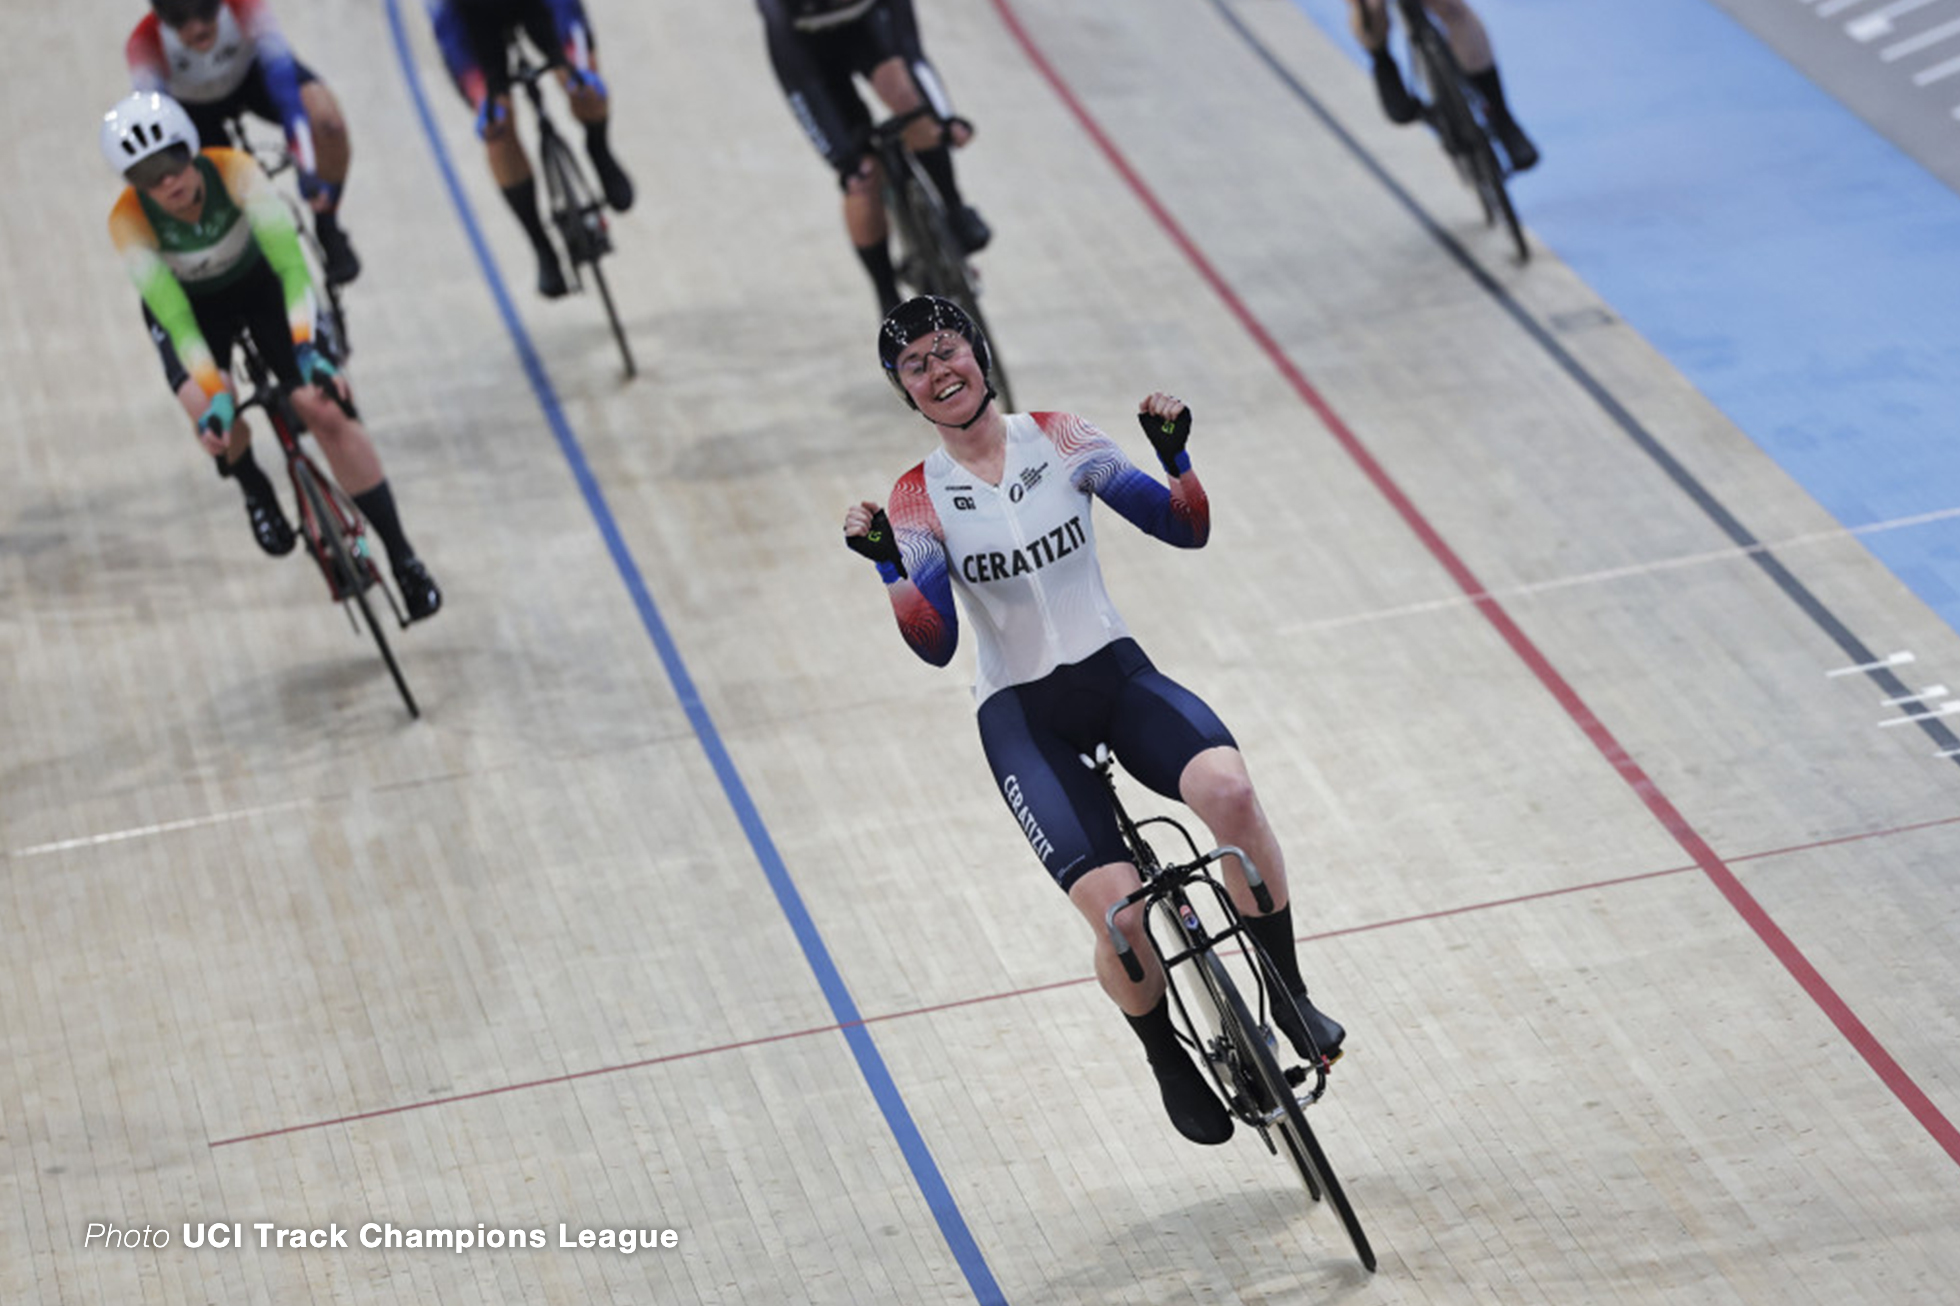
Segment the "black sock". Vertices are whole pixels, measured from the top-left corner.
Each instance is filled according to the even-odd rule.
[[[1480,72],[1466,74],[1467,79],[1485,102],[1488,116],[1493,125],[1514,125],[1505,100],[1497,67],[1493,66]]]
[[[1419,116],[1420,107],[1408,92],[1395,59],[1385,47],[1372,53],[1373,74],[1379,98],[1386,116],[1394,123],[1407,124]]]
[[[371,489],[351,497],[364,518],[373,526],[385,545],[393,568],[397,571],[416,556],[402,529],[389,483],[384,479]]]
[[[856,247],[858,257],[873,281],[880,303],[881,311],[887,311],[901,301],[895,273],[887,241],[881,241],[873,245]]]
[[[1180,1059],[1188,1063],[1189,1058],[1178,1036],[1169,1013],[1168,994],[1161,997],[1150,1012],[1140,1017],[1125,1013],[1125,1018],[1144,1047],[1148,1059],[1153,1066],[1173,1064]]]
[[[509,207],[517,217],[535,249],[541,256],[552,251],[537,205],[535,179],[527,178],[522,181],[502,188],[503,195]]]
[[[1246,932],[1266,954],[1290,994],[1297,996],[1306,992],[1306,987],[1300,974],[1293,931],[1290,903],[1265,916],[1241,916]]]
[[[597,121],[584,123],[585,142],[588,155],[598,165],[602,159],[610,161],[610,152],[608,140],[609,119],[603,118]]]
[[[236,480],[247,497],[262,498],[272,497],[273,491],[269,480],[256,462],[249,444],[235,462],[227,462],[224,455],[217,455],[220,476]]]
[[[916,153],[916,157],[938,190],[950,210],[956,212],[964,206],[956,181],[949,147],[943,144]]]
[[[338,224],[336,210],[319,211],[315,216],[316,231],[323,245],[330,243],[333,237],[341,234]]]

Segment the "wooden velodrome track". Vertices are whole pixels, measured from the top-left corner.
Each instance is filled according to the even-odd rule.
[[[990,309],[1023,406],[1077,410],[1131,443],[1130,406],[1153,387],[1188,397],[1216,524],[1209,549],[1177,556],[1105,521],[1110,584],[1147,648],[1234,724],[1290,851],[1309,980],[1353,1034],[1318,1125],[1382,1256],[1364,1275],[1335,1223],[1255,1141],[1194,1149],[1164,1124],[1138,1050],[1090,979],[1086,930],[1031,863],[978,755],[965,674],[915,662],[837,522],[929,447],[872,363],[872,302],[839,234],[832,181],[788,119],[749,4],[595,4],[626,159],[642,188],[610,266],[644,370],[625,386],[596,302],[542,304],[415,5],[356,0],[280,5],[287,31],[347,104],[357,149],[347,220],[367,267],[351,294],[359,394],[447,610],[396,640],[426,716],[414,725],[302,560],[264,560],[164,394],[102,222],[115,187],[94,154],[93,121],[123,90],[118,48],[140,5],[81,0],[0,12],[18,189],[0,208],[9,487],[0,501],[6,1071],[0,1074],[0,1302],[1951,1302],[1960,1274],[1955,768],[1928,727],[1891,728],[1843,639],[1917,653],[1913,684],[1960,673],[1957,638],[1555,261],[1504,264],[1427,139],[1387,128],[1352,61],[1280,0],[1234,0],[1230,9],[1478,263],[1465,266],[1197,0],[922,2],[930,49],[983,135],[962,166],[1000,236],[985,258]],[[253,1226],[541,1229],[548,1248],[260,1250]],[[540,372],[533,383],[445,185],[396,42],[400,38]],[[558,1249],[558,1226],[675,1230],[666,1250]],[[167,1233],[168,1247],[101,1247],[89,1224]],[[245,1250],[182,1245],[204,1223],[245,1225]]]

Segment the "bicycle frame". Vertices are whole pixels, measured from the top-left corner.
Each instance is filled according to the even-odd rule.
[[[1228,857],[1236,860],[1261,913],[1273,910],[1271,892],[1243,851],[1227,845],[1202,854],[1182,824],[1163,816],[1136,823],[1126,814],[1114,787],[1110,750],[1099,744],[1095,757],[1081,757],[1104,783],[1115,817],[1143,884],[1107,911],[1104,923],[1127,976],[1136,983],[1146,972],[1116,922],[1120,913],[1141,903],[1146,913],[1145,937],[1162,964],[1183,1037],[1197,1050],[1233,1115],[1258,1129],[1270,1153],[1284,1153],[1316,1203],[1324,1197],[1335,1210],[1363,1266],[1372,1273],[1378,1262],[1365,1230],[1303,1112],[1326,1092],[1329,1062],[1321,1056],[1308,1068],[1282,1069],[1267,1006],[1271,993],[1291,1000],[1267,956],[1249,936],[1228,890],[1211,869]],[[1165,865],[1141,831],[1154,823],[1177,829],[1192,853],[1191,860]],[[1227,971],[1220,945],[1237,937],[1258,998],[1250,1007]],[[1223,922],[1222,928],[1209,927],[1189,891],[1198,887]],[[1179,983],[1179,974],[1195,970],[1197,983]],[[1302,1094],[1300,1087],[1311,1075],[1314,1087]],[[1171,941],[1168,947],[1158,937],[1160,925]]]
[[[420,716],[419,708],[367,597],[369,589],[380,590],[400,629],[409,626],[408,617],[375,562],[361,515],[349,496],[314,461],[298,439],[305,429],[286,387],[275,379],[248,332],[239,337],[244,366],[254,392],[237,403],[239,417],[255,406],[264,412],[284,454],[300,520],[300,531],[335,603],[341,606],[357,636],[364,620],[412,719]],[[332,390],[328,391],[351,419],[353,406]]]
[[[1245,1118],[1263,1129],[1272,1123],[1272,1109],[1246,1102],[1229,1064],[1225,1015],[1207,973],[1210,959],[1219,957],[1221,946],[1236,941],[1257,995],[1252,1014],[1276,1049],[1269,1013],[1272,993],[1284,990],[1270,962],[1249,935],[1229,890],[1212,870],[1229,858],[1239,865],[1256,904],[1263,912],[1272,910],[1272,893],[1242,849],[1227,845],[1202,854],[1185,826],[1167,816],[1132,821],[1115,790],[1112,756],[1100,745],[1096,758],[1082,758],[1102,779],[1120,829],[1143,883],[1107,911],[1105,923],[1119,960],[1132,980],[1141,980],[1145,972],[1115,920],[1120,913],[1141,903],[1146,910],[1146,936],[1163,969],[1185,1039],[1200,1053],[1230,1104]],[[1175,830],[1191,853],[1190,860],[1166,865],[1142,831],[1155,824]],[[1289,1079],[1297,1089],[1311,1074],[1314,1085],[1300,1096],[1305,1105],[1319,1100],[1326,1090],[1328,1062],[1323,1058]],[[1178,976],[1194,971],[1198,982],[1179,982]],[[1194,901],[1192,889],[1202,890],[1204,896]],[[1207,915],[1221,923],[1209,925]]]

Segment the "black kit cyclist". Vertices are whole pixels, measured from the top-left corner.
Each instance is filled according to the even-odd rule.
[[[1226,873],[1235,903],[1298,1005],[1275,1003],[1275,1019],[1302,1056],[1338,1054],[1345,1030],[1309,1003],[1298,966],[1283,857],[1231,733],[1198,697],[1158,671],[1129,634],[1104,587],[1089,510],[1098,499],[1142,531],[1177,547],[1200,548],[1209,536],[1209,502],[1185,451],[1191,410],[1174,396],[1154,393],[1140,403],[1139,418],[1166,474],[1168,487],[1137,468],[1108,436],[1081,418],[1061,413],[1007,414],[993,404],[988,345],[966,313],[947,300],[922,297],[905,302],[885,319],[878,338],[881,361],[892,384],[936,429],[940,446],[894,485],[888,510],[869,500],[849,508],[843,525],[848,546],[876,563],[902,634],[921,659],[944,666],[955,652],[961,611],[978,637],[978,722],[983,748],[1009,809],[1043,865],[1095,929],[1095,973],[1143,1044],[1175,1128],[1193,1141],[1218,1144],[1231,1136],[1233,1120],[1174,1032],[1161,969],[1147,943],[1139,906],[1117,919],[1148,971],[1142,983],[1129,981],[1103,927],[1106,911],[1140,884],[1100,783],[1078,758],[1104,742],[1140,783],[1191,808],[1220,842],[1243,848],[1269,884],[1276,909],[1260,916],[1236,865]]]
[[[958,186],[950,150],[970,138],[972,125],[954,115],[944,87],[924,53],[911,0],[759,0],[772,67],[799,123],[841,180],[846,231],[872,283],[883,313],[900,301],[890,250],[880,175],[867,143],[872,120],[853,79],[861,75],[895,116],[928,104],[934,115],[914,121],[907,130],[906,142],[946,201],[956,237],[967,254],[978,252],[988,244],[992,233],[978,212],[964,201]]]

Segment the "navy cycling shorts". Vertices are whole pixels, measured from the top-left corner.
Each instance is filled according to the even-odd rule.
[[[1157,670],[1134,641],[1124,637],[1080,662],[1060,667],[1039,680],[998,690],[979,707],[978,721],[983,747],[1005,801],[1046,869],[1064,891],[1096,866],[1131,861],[1099,779],[1079,758],[1106,742],[1125,771],[1157,794],[1176,800],[1183,768],[1199,753],[1217,746],[1237,747],[1230,732],[1202,700]]]

